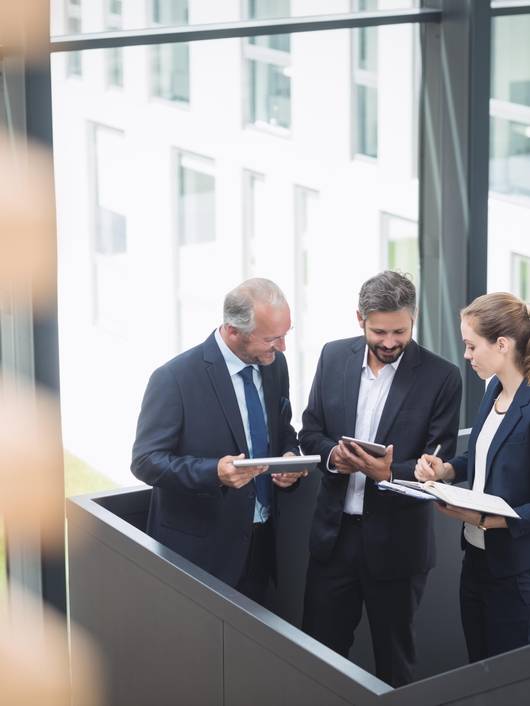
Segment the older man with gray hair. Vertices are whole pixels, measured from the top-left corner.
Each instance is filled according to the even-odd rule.
[[[434,563],[434,540],[430,505],[377,489],[377,482],[394,478],[414,480],[415,459],[441,445],[441,457],[450,457],[456,447],[462,382],[458,368],[418,345],[412,338],[416,309],[416,295],[413,283],[400,273],[388,271],[374,276],[361,286],[357,318],[364,335],[328,343],[323,347],[304,417],[300,441],[304,453],[321,455],[322,480],[311,532],[303,626],[307,632],[341,654],[347,656],[365,605],[371,630],[377,677],[396,687],[411,682],[415,657],[412,620],[424,589],[427,573]],[[360,445],[343,440],[343,436],[384,445],[387,451],[380,459],[366,453]]]
[[[147,529],[151,536],[260,603],[264,602],[269,579],[275,577],[274,527],[276,489],[292,487],[301,474],[262,474],[263,468],[235,467],[234,460],[252,456],[258,458],[298,453],[296,434],[291,424],[288,371],[284,356],[285,338],[291,327],[289,307],[280,288],[268,279],[254,278],[244,282],[225,296],[223,324],[201,344],[175,357],[153,373],[146,390],[139,418],[131,468],[135,476],[153,487]]]

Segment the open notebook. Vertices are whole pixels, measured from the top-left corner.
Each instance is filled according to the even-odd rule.
[[[423,500],[436,500],[447,504],[488,514],[519,518],[518,514],[500,497],[434,481],[423,482],[400,480],[396,479],[392,482],[382,481],[377,484],[380,489]]]

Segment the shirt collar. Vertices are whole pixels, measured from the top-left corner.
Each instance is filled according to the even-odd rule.
[[[240,359],[227,345],[223,339],[218,328],[215,331],[215,339],[227,366],[230,375],[233,376],[237,374],[249,365]],[[259,370],[258,365],[251,365],[255,370]]]

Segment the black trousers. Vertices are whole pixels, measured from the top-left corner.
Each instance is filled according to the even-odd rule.
[[[413,628],[413,619],[425,586],[426,573],[402,579],[386,581],[376,579],[368,572],[364,555],[361,527],[362,517],[344,515],[335,548],[329,561],[322,563],[311,557],[308,568],[304,606],[303,630],[343,656],[347,657],[354,640],[354,632],[362,617],[363,603],[366,607],[371,632],[377,677],[395,687],[410,683],[413,679],[413,667],[415,663],[415,652]]]
[[[486,559],[486,551],[467,544],[462,567],[460,591],[460,600],[462,621],[470,662],[478,661],[482,659],[530,644],[530,570],[514,576],[499,578],[493,576],[489,570]]]
[[[236,587],[238,591],[260,604],[266,606],[267,591],[270,580],[274,574],[275,555],[274,550],[274,530],[270,518],[267,522],[253,524],[252,536],[244,572]]]

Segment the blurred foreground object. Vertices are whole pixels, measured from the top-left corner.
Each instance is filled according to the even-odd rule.
[[[42,0],[0,0],[0,43],[8,52],[20,50],[31,56],[37,56],[47,51],[49,32],[49,3]]]
[[[35,306],[44,305],[55,298],[56,276],[55,218],[52,164],[50,154],[44,149],[34,145],[28,146],[19,139],[0,133],[0,301],[9,294],[15,299],[24,297],[31,286]],[[0,0],[5,5],[7,0]]]
[[[0,703],[9,706],[96,706],[102,704],[100,690],[101,678],[94,653],[88,642],[74,626],[70,632],[71,649],[76,653],[75,682],[71,684],[66,627],[64,619],[35,601],[28,594],[12,589],[10,593],[10,610],[7,615],[0,616]]]
[[[3,376],[0,379],[0,512],[11,535],[16,536],[17,540],[33,536],[38,526],[43,542],[50,544],[64,533],[64,517],[57,507],[58,489],[55,480],[62,471],[62,451],[58,403],[42,392],[36,392]]]

